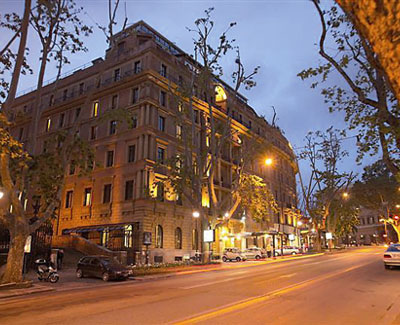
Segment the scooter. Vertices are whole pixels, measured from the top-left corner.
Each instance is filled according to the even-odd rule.
[[[39,259],[34,262],[37,266],[37,272],[38,280],[40,281],[44,281],[54,283],[58,282],[59,278],[59,276],[57,272],[57,269],[52,266],[52,264],[43,259]]]

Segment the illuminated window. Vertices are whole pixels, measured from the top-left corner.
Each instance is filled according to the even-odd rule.
[[[177,227],[175,230],[175,249],[182,249],[182,231],[180,227]]]
[[[155,244],[156,248],[163,248],[163,229],[161,225],[158,225],[156,228],[155,235],[156,233],[156,242]]]
[[[97,117],[98,115],[99,105],[99,101],[95,101],[94,103],[93,101],[92,113],[92,117]]]
[[[206,146],[209,147],[210,145],[210,138],[207,134],[206,139]]]
[[[176,124],[176,137],[179,139],[181,139],[182,135],[182,126],[178,124],[177,126]]]
[[[47,118],[46,125],[46,132],[49,132],[51,127],[51,118]]]
[[[92,189],[90,188],[85,188],[84,193],[84,199],[83,206],[87,206],[91,205],[91,196],[92,192],[91,194]]]
[[[219,85],[218,84],[215,88],[215,101],[218,102],[226,101],[227,97],[227,96],[223,88]]]

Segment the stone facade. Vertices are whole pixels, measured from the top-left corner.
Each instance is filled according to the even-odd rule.
[[[200,220],[193,219],[189,202],[178,202],[175,197],[166,194],[158,198],[149,198],[144,190],[164,176],[154,168],[160,152],[170,158],[177,150],[177,135],[176,116],[178,108],[170,98],[169,90],[172,85],[188,77],[187,65],[192,63],[189,56],[145,23],[141,21],[115,36],[115,46],[107,50],[105,57],[94,60],[90,66],[79,69],[43,89],[40,109],[42,110],[36,154],[44,151],[59,130],[71,128],[78,114],[83,114],[79,135],[94,147],[97,165],[89,177],[79,177],[73,166],[69,168],[58,217],[54,224],[55,235],[74,233],[113,250],[128,250],[128,262],[134,260],[149,248],[151,261],[175,261],[192,256],[200,246]],[[254,161],[252,172],[262,177],[267,183],[281,208],[272,223],[286,225],[287,232],[296,233],[296,218],[286,210],[295,207],[297,203],[295,178],[297,167],[291,147],[279,129],[270,125],[247,104],[247,100],[221,81],[221,85],[227,94],[230,111],[217,110],[218,119],[230,114],[232,118],[232,126],[241,134],[249,132],[262,139],[275,162],[273,168],[269,168],[262,162]],[[15,105],[16,125],[12,134],[29,149],[32,128],[30,124],[35,90],[17,98]],[[216,185],[220,193],[230,194],[231,171],[235,163],[234,148],[229,148],[220,160]],[[126,123],[101,119],[109,110],[120,108],[131,111],[133,117],[131,127]],[[254,232],[268,231],[267,225],[246,225],[247,237],[254,237]],[[151,233],[152,241],[150,246],[143,245],[143,235],[146,231]],[[195,105],[200,114],[205,114],[206,107],[199,98]],[[215,249],[219,250],[226,245],[216,245]],[[242,233],[244,228],[236,227]]]

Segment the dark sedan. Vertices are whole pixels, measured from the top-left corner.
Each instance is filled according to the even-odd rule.
[[[104,256],[87,256],[80,259],[77,266],[76,274],[78,278],[89,277],[96,277],[100,278],[104,281],[115,280],[122,279],[120,280],[125,280],[130,276],[130,271],[125,267],[114,259],[110,257]]]

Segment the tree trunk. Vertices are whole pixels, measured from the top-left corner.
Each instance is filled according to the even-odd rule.
[[[322,250],[321,235],[320,230],[317,230],[315,239],[314,244],[314,250],[317,252],[322,252]]]
[[[10,246],[8,254],[6,268],[0,280],[0,284],[10,283],[14,282],[19,283],[23,282],[23,277],[22,270],[23,272],[24,254],[24,250],[26,239],[29,235],[28,231],[24,231],[20,229],[14,229],[10,231]]]

